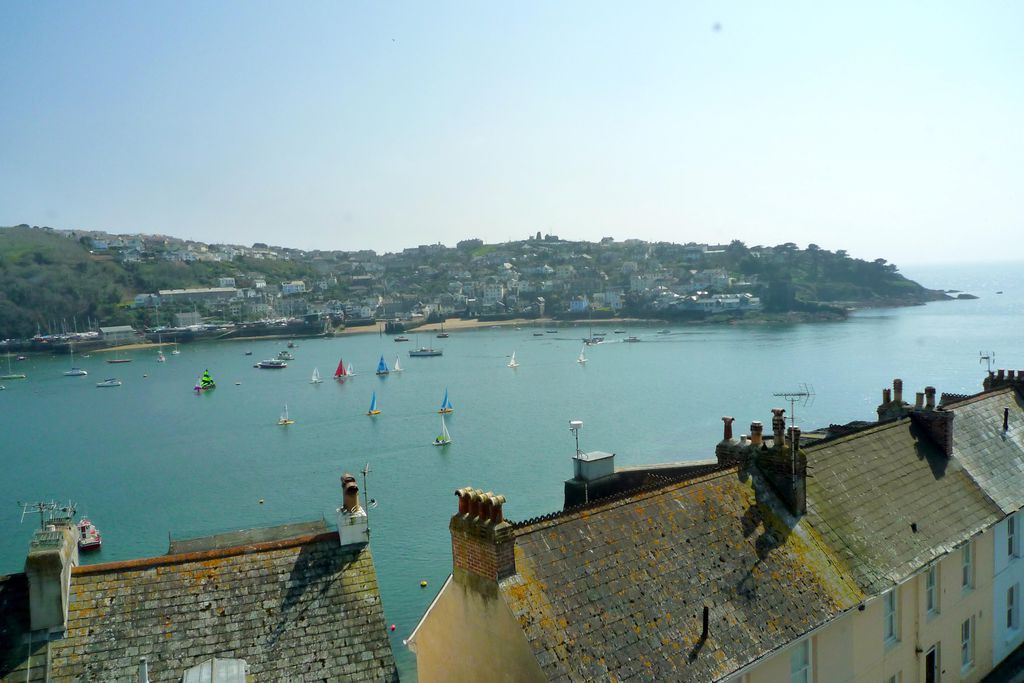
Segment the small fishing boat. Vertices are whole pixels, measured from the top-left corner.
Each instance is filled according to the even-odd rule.
[[[296,343],[295,345],[294,341],[289,341],[287,344],[287,348],[291,349],[296,347]]]
[[[371,402],[366,415],[371,416],[379,415],[381,412],[377,407],[376,392],[375,394],[375,390],[372,395]]]
[[[582,365],[585,365],[588,360],[585,355],[585,345],[582,349],[577,359],[577,362]]]
[[[399,359],[398,355],[397,357],[396,355],[396,360],[392,369],[392,372],[402,372],[403,370],[400,366]]]
[[[99,550],[102,544],[102,540],[100,532],[91,522],[88,518],[84,517],[77,523],[80,534],[78,542],[79,551],[88,551]]]
[[[247,351],[243,354],[247,356],[252,356],[253,354],[253,352],[251,351]]]
[[[440,408],[438,412],[442,414],[449,414],[453,412],[454,408],[449,399],[448,389],[446,388],[442,402]]]
[[[344,364],[343,359],[339,359],[339,363],[334,374],[334,379],[343,381],[348,374]]]
[[[543,337],[544,335],[544,333],[540,332],[535,332],[534,331],[533,336],[538,337]]]
[[[389,374],[389,369],[382,355],[381,355],[376,371],[376,375],[380,376],[384,376]]]
[[[636,343],[641,341],[638,337],[634,336],[629,336],[623,340],[624,342],[629,343]]]
[[[214,389],[216,385],[208,370],[204,370],[204,372],[197,381],[196,385],[194,386],[194,390],[197,394]]]
[[[315,384],[323,383],[318,369],[319,368],[314,368],[311,378],[310,383]]]
[[[441,433],[433,440],[433,445],[438,446],[445,446],[451,443],[451,438],[447,428],[443,413],[441,416]]]
[[[286,350],[282,350],[277,356],[277,359],[286,361],[295,359],[293,354]]]
[[[275,358],[273,359],[264,359],[254,365],[254,367],[264,369],[282,369],[287,367],[287,363],[283,360]]]
[[[123,386],[121,380],[116,378],[109,378],[95,384],[98,388],[115,387]]]
[[[517,368],[519,365],[516,359],[516,355],[515,351],[514,351],[508,364],[509,369],[510,368]]]
[[[294,420],[290,419],[287,404],[284,404],[284,409],[277,423],[278,425],[285,426],[289,425],[294,424]]]

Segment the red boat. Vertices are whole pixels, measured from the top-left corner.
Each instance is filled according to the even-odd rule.
[[[102,542],[101,535],[99,531],[87,518],[83,517],[78,524],[80,535],[78,543],[80,551],[90,551],[100,549]]]

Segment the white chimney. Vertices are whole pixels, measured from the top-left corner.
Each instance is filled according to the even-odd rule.
[[[341,478],[343,497],[343,505],[337,509],[337,517],[340,545],[343,546],[368,543],[369,539],[368,520],[366,512],[360,505],[358,493],[359,489],[355,479],[351,474],[346,473]]]
[[[45,529],[37,530],[33,535],[25,564],[25,571],[29,586],[30,625],[32,630],[46,629],[62,631],[66,629],[72,568],[79,564],[77,528],[70,524],[50,525]]]

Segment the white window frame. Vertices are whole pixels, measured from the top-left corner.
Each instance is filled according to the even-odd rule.
[[[961,557],[962,563],[962,589],[967,590],[972,589],[974,585],[973,546],[973,541],[969,541],[962,549]]]
[[[1017,536],[1016,521],[1015,515],[1012,514],[1007,517],[1007,557],[1012,559],[1017,557],[1019,549]]]
[[[933,564],[927,570],[925,576],[926,610],[929,617],[939,614],[939,579],[938,564]]]
[[[899,615],[898,586],[883,594],[884,624],[884,642],[891,645],[899,641]]]
[[[972,616],[965,620],[961,625],[961,671],[965,672],[971,669],[974,664],[974,617]]]
[[[813,683],[812,653],[811,638],[806,638],[794,646],[790,653],[790,664],[791,668],[790,683]]]
[[[1019,584],[1015,583],[1007,588],[1006,597],[1006,626],[1008,631],[1016,631],[1019,627]]]

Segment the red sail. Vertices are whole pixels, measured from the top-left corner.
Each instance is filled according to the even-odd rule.
[[[335,378],[343,377],[347,374],[344,365],[343,360],[339,360],[339,364],[334,375]]]

